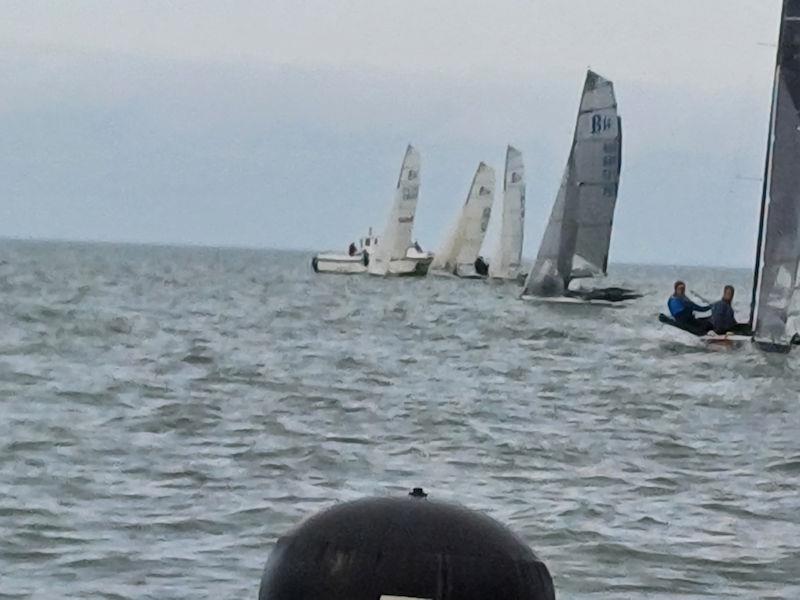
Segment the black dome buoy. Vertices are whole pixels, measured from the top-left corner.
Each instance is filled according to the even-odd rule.
[[[524,542],[503,525],[483,514],[458,505],[429,500],[422,488],[415,488],[408,496],[397,498],[369,498],[337,505],[313,516],[279,539],[265,567],[259,593],[259,600],[380,600],[392,597],[438,600],[555,600],[552,578],[545,565]]]

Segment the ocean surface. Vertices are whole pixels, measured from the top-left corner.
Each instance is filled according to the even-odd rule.
[[[314,275],[304,253],[3,241],[0,252],[0,598],[256,598],[263,565],[277,537],[307,515],[335,503],[368,495],[404,495],[412,486],[423,486],[432,498],[456,501],[491,514],[519,533],[549,566],[561,599],[800,598],[800,351],[788,357],[767,356],[752,349],[709,351],[677,330],[668,331],[654,320],[679,275],[704,296],[716,296],[725,282],[738,285],[737,316],[746,320],[750,283],[749,271],[612,266],[611,280],[637,287],[647,295],[626,310],[543,306],[520,301],[515,285],[433,278],[406,280]]]

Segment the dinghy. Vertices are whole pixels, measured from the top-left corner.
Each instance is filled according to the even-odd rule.
[[[479,255],[490,219],[495,186],[495,174],[492,168],[481,161],[476,171],[466,200],[452,229],[440,251],[435,255],[431,268],[432,274],[452,276],[463,278],[481,278],[487,275],[487,265]]]
[[[587,278],[606,275],[611,234],[621,168],[621,119],[618,114],[612,82],[593,72],[588,70],[584,86],[571,149],[561,183],[536,260],[525,282],[522,297],[547,302],[578,304],[610,305],[640,297],[632,290],[617,288],[586,290],[569,289],[570,283],[580,278]]]
[[[500,231],[497,248],[489,265],[489,277],[495,279],[516,280],[520,273],[520,269],[524,235],[525,195],[525,179],[524,166],[521,152],[512,146],[508,146],[506,155]]]
[[[782,10],[774,83],[759,223],[749,323],[753,329],[752,340],[763,351],[786,353],[800,341],[796,327],[791,321],[798,315],[798,268],[800,264],[800,0],[784,0]],[[669,318],[661,314],[660,321],[676,326]]]
[[[696,339],[710,346],[738,347],[745,343],[750,341],[752,336],[732,333],[718,334],[712,331],[708,332],[702,329],[694,327],[688,324],[680,323],[670,316],[663,314],[659,314],[659,322],[684,332],[687,340]]]
[[[367,270],[369,274],[381,276],[425,276],[433,258],[429,253],[422,252],[412,244],[412,233],[419,192],[420,157],[416,149],[408,145],[399,176],[394,199],[388,221],[376,250],[370,254]]]

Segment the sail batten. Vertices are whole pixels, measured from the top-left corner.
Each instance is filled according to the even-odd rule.
[[[797,301],[798,271],[800,264],[800,70],[800,0],[784,0],[778,46],[773,93],[773,104],[770,122],[757,256],[755,271],[756,288],[753,315],[754,340],[760,343],[778,347],[788,347],[793,334],[787,327],[793,306]]]
[[[570,154],[556,201],[535,262],[526,281],[524,294],[551,296],[563,294],[572,279],[584,277],[593,277],[606,274],[611,235],[621,172],[621,124],[612,82],[589,70],[586,77],[577,118]]]

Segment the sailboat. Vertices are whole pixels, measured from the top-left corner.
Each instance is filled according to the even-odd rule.
[[[479,278],[487,276],[487,266],[479,255],[490,219],[495,187],[495,174],[492,168],[481,161],[473,178],[468,195],[455,223],[440,251],[436,253],[431,268],[431,272],[438,275],[451,275],[463,278]]]
[[[797,287],[800,262],[800,0],[784,0],[778,46],[762,200],[751,312],[754,340],[761,349],[787,352],[796,338],[786,325],[798,299]]]
[[[534,298],[550,302],[583,303],[606,305],[639,297],[634,291],[621,288],[612,288],[589,290],[570,290],[570,283],[578,279],[606,275],[613,220],[621,171],[622,129],[612,82],[589,69],[586,76],[570,153],[553,209],[534,264],[524,284],[523,298]]]
[[[500,232],[497,249],[493,255],[489,267],[489,276],[494,279],[506,279],[515,280],[519,276],[524,235],[525,195],[525,175],[522,154],[519,150],[509,145],[506,154]]]
[[[758,232],[749,324],[752,329],[752,341],[762,350],[772,352],[787,352],[798,343],[798,335],[789,320],[796,314],[798,301],[798,268],[800,264],[800,0],[784,0],[783,4],[773,88],[772,102]],[[703,336],[708,341],[737,341],[745,338],[729,335],[719,336],[713,335]],[[660,320],[676,327],[685,329],[662,314]]]
[[[413,226],[419,193],[420,157],[418,152],[413,146],[408,145],[402,165],[389,218],[376,250],[369,260],[368,273],[372,275],[387,276],[422,276],[426,275],[433,256],[420,250],[418,246],[412,244]]]
[[[361,239],[359,246],[351,245],[349,254],[323,253],[315,255],[312,260],[312,267],[316,273],[343,273],[347,274],[366,273],[387,276],[424,276],[433,258],[431,254],[422,251],[417,244],[412,244],[412,232],[419,191],[420,157],[418,151],[409,144],[405,153],[388,222],[381,236],[374,236],[371,228],[367,237]]]

